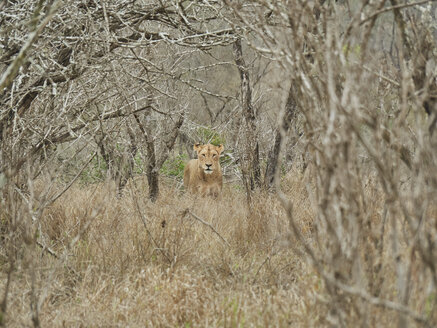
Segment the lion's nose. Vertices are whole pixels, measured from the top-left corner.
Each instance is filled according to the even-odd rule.
[[[212,165],[213,164],[206,164],[207,168],[210,168]]]

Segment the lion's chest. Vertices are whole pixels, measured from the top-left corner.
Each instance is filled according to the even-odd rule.
[[[204,196],[212,196],[217,197],[219,194],[221,190],[221,188],[219,184],[218,183],[208,184],[204,183],[200,183],[197,188],[199,193]]]
[[[197,180],[197,186],[195,186],[196,191],[201,194],[205,196],[215,196],[215,197],[219,195],[221,190],[221,174],[216,173],[214,174],[209,174],[207,175],[199,173],[199,177]]]

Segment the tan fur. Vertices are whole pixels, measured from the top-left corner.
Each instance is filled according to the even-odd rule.
[[[193,159],[188,162],[184,170],[184,183],[185,189],[193,193],[198,193],[204,196],[211,196],[216,197],[220,195],[222,189],[223,179],[219,159],[220,155],[224,148],[223,145],[217,146],[210,144],[202,145],[198,143],[193,146],[193,149],[198,153],[198,159]]]

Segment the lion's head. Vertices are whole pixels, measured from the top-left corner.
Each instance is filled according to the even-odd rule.
[[[197,142],[193,147],[196,152],[197,152],[198,156],[198,164],[200,169],[204,171],[205,174],[211,174],[215,171],[219,170],[220,166],[219,162],[219,158],[221,153],[224,149],[223,145],[215,146],[210,144],[203,145]]]

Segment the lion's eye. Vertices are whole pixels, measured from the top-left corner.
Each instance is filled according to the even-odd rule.
[[[201,155],[204,157],[206,157],[206,155],[204,154]]]
[[[213,154],[214,159],[216,156],[216,154]]]

